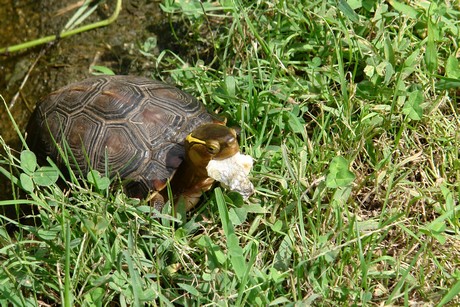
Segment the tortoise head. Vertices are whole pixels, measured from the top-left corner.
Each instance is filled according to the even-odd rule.
[[[239,150],[236,132],[234,129],[227,127],[221,124],[213,124],[205,124],[200,126],[187,136],[185,142],[185,149],[188,159],[195,167],[196,171],[206,171],[206,167],[210,160],[220,160],[228,158],[236,154]]]

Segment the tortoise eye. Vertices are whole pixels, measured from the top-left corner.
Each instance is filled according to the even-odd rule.
[[[220,148],[220,144],[217,142],[208,142],[206,145],[208,152],[212,154],[217,154],[219,152]]]

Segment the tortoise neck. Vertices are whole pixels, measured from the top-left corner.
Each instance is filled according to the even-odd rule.
[[[185,201],[186,211],[190,210],[197,204],[202,193],[210,189],[215,179],[210,178],[207,173],[206,167],[198,167],[193,164],[187,156],[184,161],[179,166],[170,183],[171,189],[174,193],[174,200],[175,204],[179,203],[181,197]]]

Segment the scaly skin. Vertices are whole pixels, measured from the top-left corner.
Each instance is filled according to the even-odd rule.
[[[174,198],[175,204],[185,203],[185,210],[189,211],[197,204],[202,193],[208,190],[212,187],[214,180],[208,176],[206,167],[211,159],[221,160],[231,157],[239,151],[239,147],[236,136],[235,130],[220,124],[206,124],[199,127],[188,136],[185,141],[185,146],[186,156],[184,162],[179,166],[170,183],[171,189],[174,193]],[[167,194],[166,188],[162,194]]]

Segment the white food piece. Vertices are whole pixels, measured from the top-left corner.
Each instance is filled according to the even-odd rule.
[[[254,193],[254,185],[249,181],[248,175],[253,165],[253,158],[248,155],[244,155],[238,152],[237,154],[229,158],[221,160],[212,160],[208,163],[207,170],[209,176],[217,181],[221,182],[225,187],[242,195],[245,200]]]

